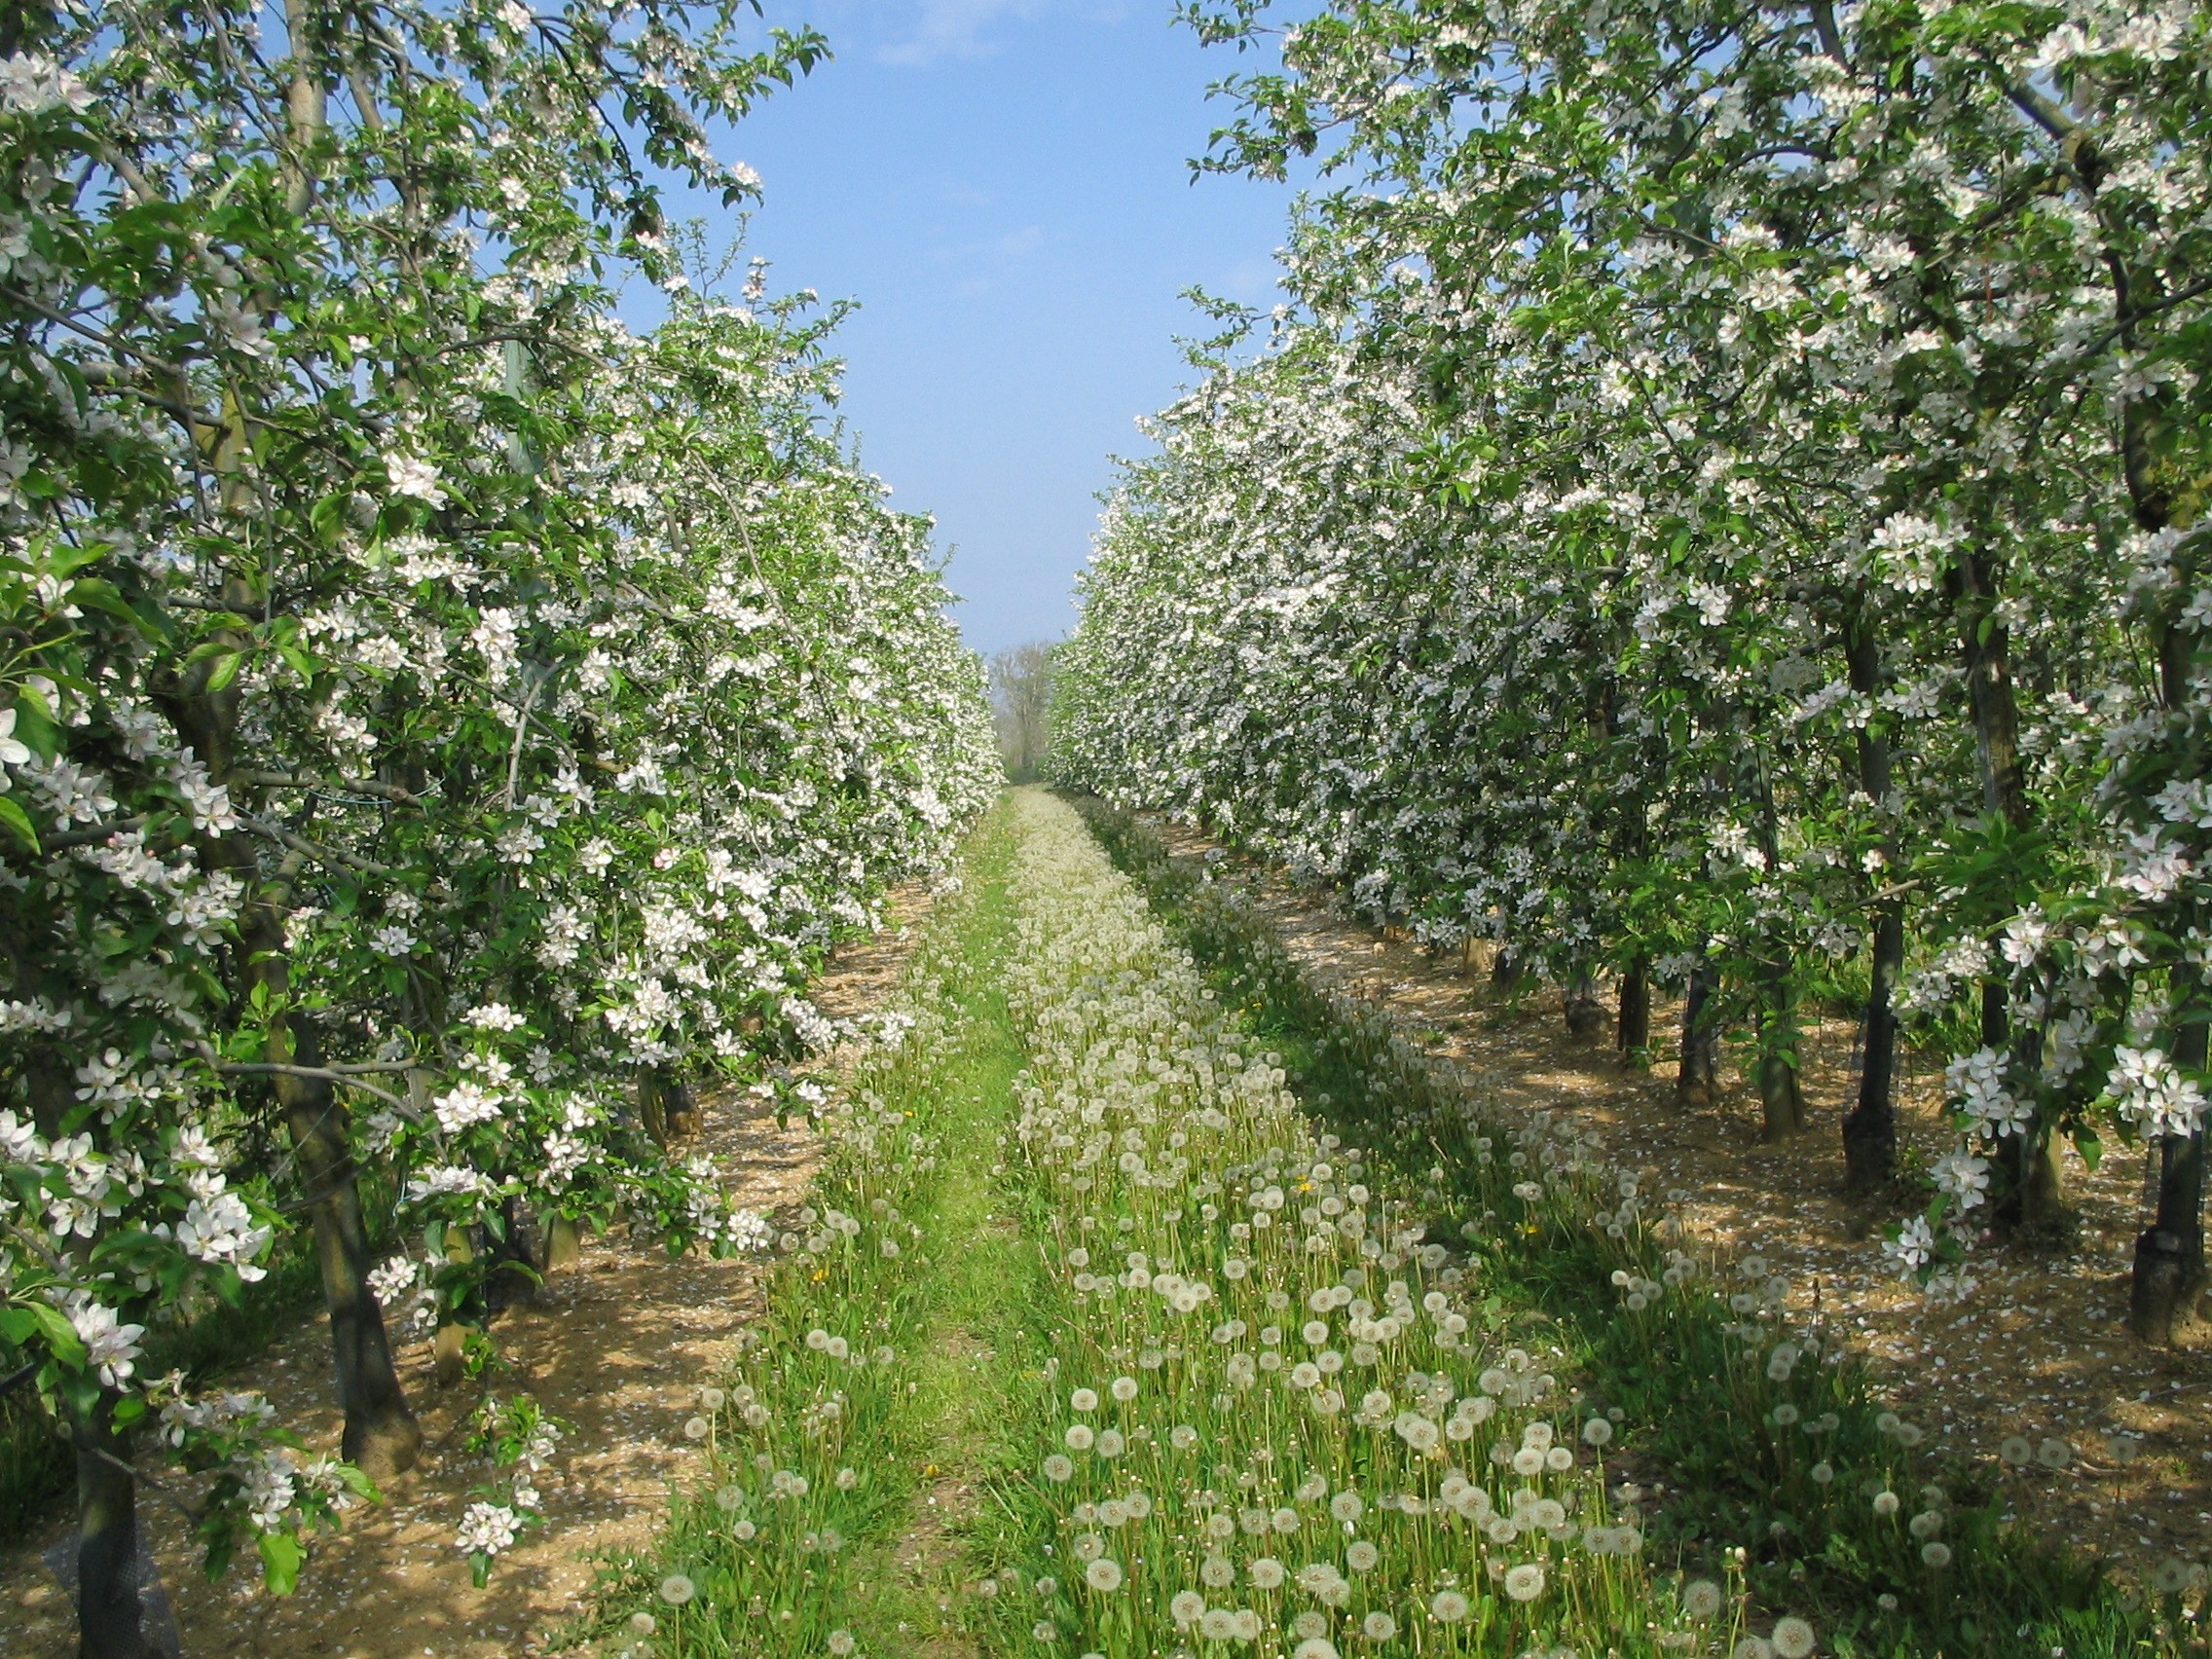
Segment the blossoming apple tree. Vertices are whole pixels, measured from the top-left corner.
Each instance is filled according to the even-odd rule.
[[[711,1165],[666,1153],[687,1077],[710,1066],[773,1096],[830,1026],[802,998],[803,977],[841,933],[869,925],[886,885],[935,863],[995,781],[979,671],[945,623],[923,523],[898,514],[817,424],[834,383],[806,305],[768,299],[761,270],[736,294],[677,255],[658,200],[671,176],[738,203],[757,181],[713,155],[714,129],[820,57],[817,36],[746,29],[745,6],[663,4],[73,6],[18,8],[0,28],[0,301],[10,325],[0,348],[0,1337],[28,1359],[78,1448],[84,1652],[138,1656],[133,1460],[156,1448],[209,1477],[194,1491],[212,1567],[249,1546],[279,1590],[297,1574],[306,1533],[418,1447],[379,1297],[420,1296],[436,1321],[471,1317],[491,1274],[530,1270],[549,1220],[623,1221],[677,1247],[736,1245]],[[311,1235],[332,1331],[346,1460],[301,1456],[259,1402],[148,1375],[147,1346],[211,1297],[237,1300],[295,1226]],[[613,282],[628,270],[666,288],[669,319],[640,338],[612,318]],[[410,1249],[373,1273],[371,1235],[389,1224]]]
[[[1282,72],[1250,75],[1208,165],[1272,176],[1317,155],[1324,182],[1302,208],[1266,350],[1212,359],[1108,513],[1058,717],[1066,775],[1125,799],[1168,804],[1348,883],[1359,901],[1447,945],[1474,934],[1559,977],[1585,1023],[1593,969],[1614,971],[1623,1046],[1644,1046],[1653,979],[1685,988],[1681,1088],[1709,1090],[1719,1032],[1748,1033],[1770,1134],[1797,1127],[1796,1013],[1805,990],[1854,955],[1868,965],[1859,1096],[1844,1130],[1854,1179],[1888,1179],[1899,1028],[1957,1047],[1949,1081],[1962,1137],[1891,1252],[1924,1283],[1961,1289],[1967,1235],[1988,1220],[2032,1225],[2055,1202],[2057,1141],[2148,1140],[2162,1171],[2158,1214],[2137,1247],[2136,1325],[2156,1341],[2201,1286],[2206,960],[2202,878],[2204,389],[2207,17],[2201,8],[1920,4],[1545,7],[1393,0],[1331,6],[1280,35]],[[1271,25],[1259,2],[1184,8],[1207,38],[1252,44]]]

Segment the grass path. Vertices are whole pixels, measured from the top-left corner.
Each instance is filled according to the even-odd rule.
[[[1007,1427],[1035,1387],[1047,1357],[1026,1309],[1037,1262],[999,1177],[999,1152],[1023,1053],[1000,986],[1013,917],[1005,879],[1017,835],[1004,806],[977,832],[963,892],[933,915],[895,1005],[917,1021],[897,1050],[863,1065],[842,1089],[802,1248],[778,1270],[757,1342],[707,1412],[715,1423],[712,1473],[679,1502],[653,1566],[633,1565],[612,1580],[587,1651],[760,1655],[892,1654],[972,1659],[1002,1583],[989,1569],[1008,1534],[988,1496]]]

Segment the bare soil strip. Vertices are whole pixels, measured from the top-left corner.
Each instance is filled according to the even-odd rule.
[[[406,1346],[399,1360],[427,1441],[422,1464],[393,1486],[383,1505],[355,1512],[345,1534],[320,1540],[293,1597],[270,1598],[244,1566],[214,1586],[203,1577],[188,1521],[157,1492],[142,1492],[140,1512],[190,1659],[274,1659],[312,1655],[347,1659],[505,1659],[550,1651],[551,1634],[580,1611],[600,1562],[644,1552],[666,1510],[670,1485],[686,1480],[700,1454],[682,1432],[701,1386],[719,1376],[742,1329],[758,1314],[764,1262],[670,1257],[619,1235],[587,1240],[578,1270],[554,1275],[535,1303],[500,1314],[495,1333],[509,1371],[490,1381],[497,1391],[526,1390],[573,1428],[541,1485],[547,1522],[501,1558],[487,1588],[473,1588],[466,1558],[453,1546],[457,1522],[489,1471],[462,1448],[479,1385],[436,1386],[428,1341]],[[819,1138],[801,1122],[782,1128],[740,1090],[707,1096],[692,1150],[712,1156],[736,1202],[774,1215],[799,1206],[819,1158]],[[57,1514],[50,1530],[0,1558],[0,1656],[67,1659],[76,1651],[74,1613],[40,1557],[69,1534],[70,1518]],[[260,1390],[314,1449],[336,1449],[341,1424],[327,1381],[328,1341],[317,1317],[225,1381],[230,1387]],[[876,1009],[896,984],[929,902],[920,888],[896,895],[885,931],[839,953],[809,994],[830,1017],[850,1017]]]
[[[1895,1280],[1880,1254],[1878,1226],[1893,1216],[1845,1201],[1839,1123],[1857,1083],[1850,1021],[1808,1021],[1803,1077],[1811,1127],[1794,1143],[1761,1146],[1757,1095],[1732,1069],[1715,1109],[1684,1112],[1676,1103],[1672,1061],[1645,1073],[1622,1066],[1605,1032],[1593,1040],[1568,1037],[1556,986],[1515,1001],[1493,991],[1483,977],[1354,917],[1326,890],[1301,888],[1181,825],[1149,820],[1179,857],[1211,858],[1313,977],[1376,1005],[1427,1052],[1462,1065],[1507,1113],[1563,1113],[1595,1129],[1614,1161],[1643,1176],[1647,1191],[1685,1194],[1680,1209],[1694,1234],[1730,1258],[1756,1252],[1794,1281],[1798,1308],[1820,1307],[1870,1358],[1900,1409],[1963,1455],[1992,1463],[2006,1435],[2065,1437],[2077,1457],[2063,1473],[2036,1467],[2004,1476],[2008,1496],[2030,1525],[2110,1559],[2124,1574],[2145,1575],[2166,1559],[2212,1560],[2212,1348],[2145,1350],[2123,1325],[2133,1240],[2148,1217],[2143,1153],[2115,1147],[2094,1172],[2066,1151],[2066,1196],[2080,1222],[2071,1241],[2046,1247],[1985,1245],[1973,1264],[1981,1286],[1964,1309],[1932,1309]],[[1940,1115],[1943,1054],[1900,1055],[1900,1142],[1908,1161],[1935,1157],[1949,1141]],[[1679,1006],[1654,1008],[1654,1033],[1672,1030]]]

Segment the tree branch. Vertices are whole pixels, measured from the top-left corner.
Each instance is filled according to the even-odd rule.
[[[397,878],[402,872],[388,866],[316,843],[283,827],[243,811],[235,813],[240,823],[253,831],[289,849],[326,864],[334,864],[387,878]]]
[[[1811,12],[1816,30],[1825,52],[1849,72],[1852,66],[1843,47],[1836,21],[1832,0],[1812,0]]]
[[[231,780],[266,788],[292,789],[313,792],[350,793],[387,800],[403,805],[419,807],[424,803],[422,798],[400,787],[372,780],[322,780],[299,777],[279,772],[253,770],[234,770],[229,776]]]
[[[82,847],[103,845],[118,834],[131,832],[144,827],[147,817],[140,815],[121,821],[114,821],[86,830],[49,835],[41,839],[41,851],[52,854]]]
[[[114,336],[76,319],[4,284],[0,284],[0,297],[99,345],[120,356],[134,358],[167,375],[181,378],[186,373],[182,368],[139,350]]]
[[[343,1085],[359,1089],[387,1103],[411,1122],[421,1123],[421,1115],[411,1103],[375,1085],[363,1081],[360,1071],[381,1072],[425,1069],[412,1063],[388,1066],[328,1066],[314,1067],[274,1062],[227,1062],[215,1066],[219,1075],[232,1076],[271,1075],[295,1077]]]

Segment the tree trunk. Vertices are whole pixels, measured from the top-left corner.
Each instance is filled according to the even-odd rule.
[[[2203,1212],[2206,1171],[2206,1137],[2202,1127],[2190,1136],[2163,1136],[2157,1144],[2160,1161],[2157,1213],[2152,1225],[2137,1237],[2130,1285],[2130,1324],[2136,1336],[2145,1343],[2170,1346],[2177,1328],[2194,1321],[2196,1301],[2206,1287]]]
[[[1762,1139],[1771,1143],[1790,1139],[1806,1127],[1806,1109],[1800,1082],[1800,1040],[1794,997],[1787,964],[1763,971],[1765,1004],[1760,1020],[1758,1077],[1763,1112]]]
[[[666,1086],[665,1101],[667,1121],[672,1141],[689,1138],[699,1130],[698,1093],[689,1080],[672,1076]]]
[[[1520,957],[1510,946],[1500,943],[1493,957],[1490,979],[1493,988],[1509,995],[1518,991],[1523,976],[1523,965]]]
[[[105,1391],[90,1413],[75,1416],[70,1428],[76,1453],[79,1519],[77,1602],[80,1635],[79,1659],[148,1659],[151,1652],[143,1634],[137,1560],[139,1546],[135,1511],[135,1481],[130,1469],[129,1439],[113,1423],[114,1393]]]
[[[421,1451],[421,1434],[398,1379],[380,1309],[368,1283],[369,1246],[351,1146],[350,1110],[327,1079],[279,1074],[270,1080],[297,1162],[304,1202],[312,1218],[318,1271],[332,1334],[339,1399],[345,1415],[342,1454],[379,1482],[411,1467]],[[313,1023],[292,1008],[285,922],[301,857],[294,853],[275,878],[267,878],[243,830],[202,840],[202,862],[236,875],[250,896],[239,913],[239,1007],[251,1008],[254,988],[266,997],[265,1059],[273,1063],[313,1069],[323,1061]],[[239,717],[237,680],[221,693],[208,690],[205,663],[177,690],[169,706],[173,724],[218,782],[233,772]],[[248,583],[236,577],[225,584],[225,603],[242,613],[261,608]]]
[[[1576,1039],[1595,1036],[1603,1024],[1603,1009],[1596,993],[1594,977],[1588,970],[1579,970],[1570,978],[1566,988],[1564,1005],[1565,1020],[1568,1034]]]
[[[341,1453],[373,1480],[382,1482],[411,1467],[421,1453],[422,1435],[398,1379],[381,1310],[368,1282],[371,1253],[350,1145],[350,1113],[326,1080],[278,1076],[275,1081],[300,1174],[303,1197],[312,1217],[316,1259],[335,1354],[339,1399],[345,1419]],[[290,1043],[272,1030],[271,1057],[309,1067],[322,1063],[318,1044],[307,1020],[289,1014],[278,1021]]]
[[[697,1096],[691,1085],[670,1067],[663,1065],[641,1066],[637,1079],[637,1097],[641,1122],[655,1143],[665,1147],[697,1131],[698,1124]]]
[[[484,1310],[487,1315],[535,1301],[549,1267],[550,1245],[548,1234],[537,1211],[522,1198],[510,1195],[502,1203],[503,1237],[487,1240],[490,1268],[484,1279]]]
[[[2055,1150],[2033,1124],[1999,1142],[1991,1162],[1991,1215],[1996,1224],[2022,1232],[2045,1225],[2059,1213],[2064,1198]],[[1982,985],[1981,1031],[1983,1046],[2011,1057],[2014,1076],[2031,1075],[2038,1060],[2037,1049],[2031,1037],[2012,1040],[2008,988],[2003,981],[1989,980]]]
[[[2018,756],[2016,701],[2009,669],[2009,632],[1996,613],[1995,576],[1977,554],[1972,551],[1961,554],[1952,580],[1961,627],[1962,655],[1975,729],[1977,763],[1985,811],[2013,830],[2026,830],[2032,818]]]
[[[1985,814],[2016,831],[2030,828],[2033,819],[2018,756],[2016,705],[2009,664],[2009,634],[1996,613],[1996,575],[1976,550],[1961,554],[1950,579],[1961,624],[1962,653],[1975,728],[1977,762]],[[2050,1220],[2062,1206],[2062,1186],[2057,1161],[2043,1124],[2033,1124],[2006,1140],[1993,1168],[1993,1213],[1999,1221],[2017,1228],[2032,1228]],[[2010,1041],[2007,986],[1999,979],[1983,984],[1984,1043],[2010,1057],[2012,1076],[2024,1083],[2041,1060],[2033,1038],[2024,1032],[2017,1043]]]
[[[135,1479],[130,1470],[129,1440],[113,1422],[117,1393],[104,1389],[87,1413],[69,1412],[70,1436],[75,1454],[78,1492],[77,1590],[81,1659],[143,1659],[146,1654],[136,1562]],[[56,1139],[75,1101],[70,1069],[50,1051],[33,1051],[22,1065],[27,1102],[42,1134]],[[79,1253],[90,1247],[78,1241]]]
[[[2201,1123],[2192,1135],[2160,1137],[2157,1210],[2152,1225],[2137,1236],[2130,1284],[2130,1324],[2140,1341],[2160,1346],[2171,1345],[2178,1327],[2194,1320],[2196,1300],[2207,1285],[2203,1219],[2207,1158],[2205,1130]],[[2153,429],[2165,419],[2162,387],[2155,397],[2130,400],[2122,426],[2126,472],[2138,526],[2149,532],[2162,529],[2170,520],[2171,504],[2157,458]],[[2158,642],[2162,700],[2170,711],[2186,709],[2195,645],[2192,637],[2169,621]],[[2202,1006],[2183,1004],[2173,1049],[2177,1066],[2201,1070],[2207,1055],[2207,1027]]]
[[[1796,992],[1790,977],[1794,964],[1787,943],[1778,937],[1765,941],[1766,959],[1759,965],[1758,976],[1762,1005],[1757,1023],[1757,1082],[1762,1103],[1762,1139],[1770,1144],[1792,1138],[1805,1128],[1806,1113],[1800,1079],[1800,1036],[1796,1014]],[[1779,832],[1769,758],[1762,751],[1747,748],[1746,757],[1755,762],[1750,782],[1755,787],[1759,803],[1759,843],[1768,872],[1781,867]]]
[[[2169,1346],[2178,1328],[2194,1319],[2196,1300],[2206,1286],[2203,1211],[2206,1171],[2206,1136],[2201,1124],[2193,1135],[2166,1135],[2158,1141],[2159,1170],[2157,1209],[2152,1225],[2137,1237],[2130,1285],[2130,1325],[2144,1343]],[[2207,1026],[2194,1022],[2182,1027],[2174,1043],[2176,1064],[2188,1069],[2201,1069],[2206,1059]]]
[[[1718,1088],[1719,1034],[1711,1005],[1717,990],[1715,971],[1701,957],[1689,976],[1682,1019],[1677,1096],[1678,1105],[1684,1108],[1709,1107],[1716,1100]]]
[[[1899,1024],[1893,1003],[1905,953],[1901,900],[1891,900],[1877,906],[1871,943],[1871,981],[1862,1023],[1862,1066],[1856,1099],[1842,1125],[1847,1186],[1859,1192],[1887,1185],[1895,1175],[1897,1136],[1894,1090]]]
[[[2055,1148],[2047,1137],[2032,1129],[2007,1138],[2004,1164],[2009,1189],[2000,1208],[2000,1218],[2024,1232],[2045,1226],[2059,1216],[2064,1206],[2063,1182]]]
[[[1625,1055],[1632,1055],[1647,1048],[1650,1042],[1651,994],[1648,957],[1640,953],[1631,960],[1619,982],[1616,1047]]]
[[[1857,1096],[1842,1124],[1847,1188],[1862,1192],[1888,1185],[1895,1175],[1897,1136],[1894,1098],[1898,1022],[1893,1003],[1904,957],[1903,900],[1899,895],[1875,903],[1870,937],[1870,986],[1862,1020],[1860,1045],[1862,1062]],[[1861,787],[1882,818],[1890,816],[1893,786],[1891,748],[1886,734],[1871,722],[1859,728],[1857,743]],[[1879,693],[1882,681],[1880,652],[1871,622],[1862,609],[1854,618],[1845,644],[1852,689],[1870,699]],[[1875,874],[1879,886],[1895,882],[1897,848],[1887,834],[1880,842],[1885,861]]]

